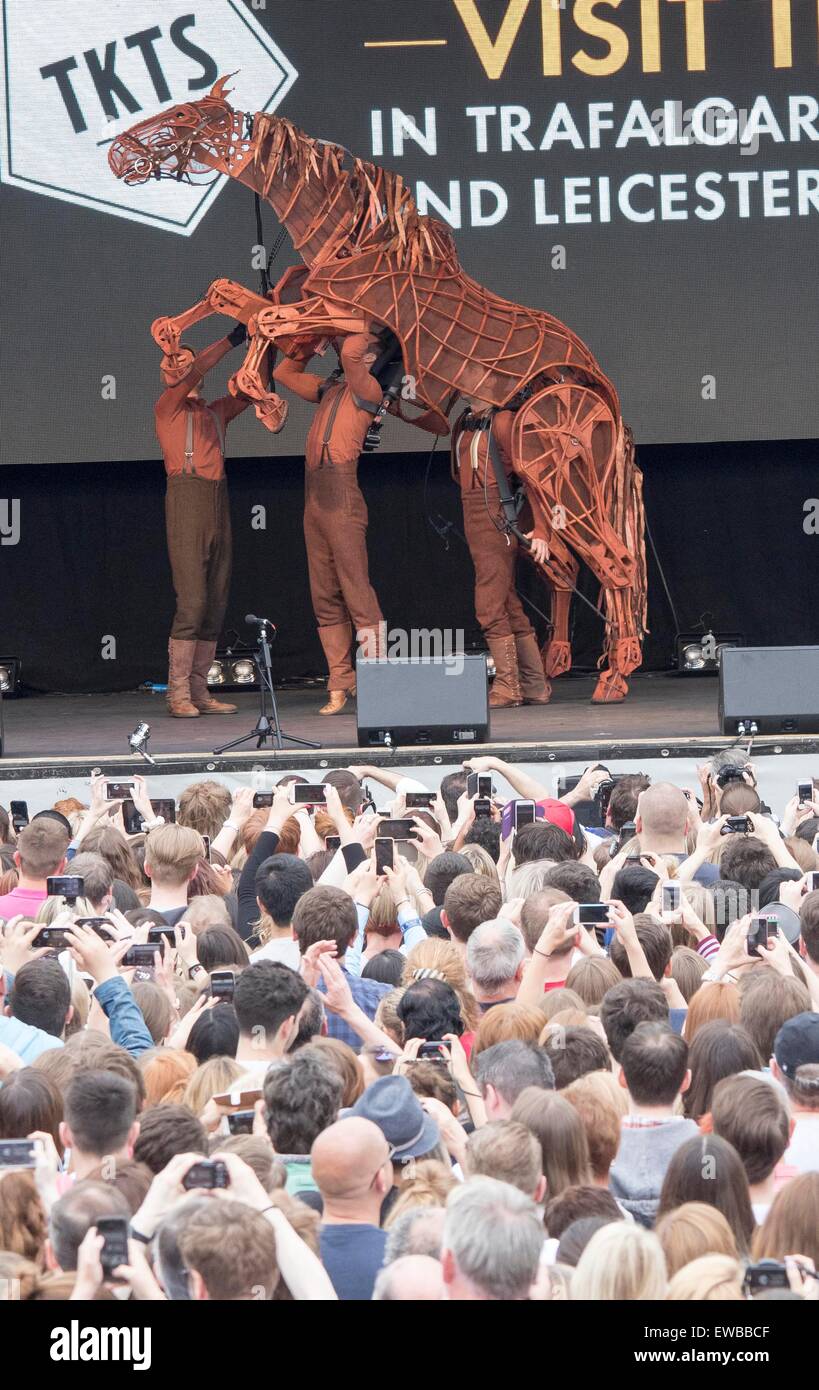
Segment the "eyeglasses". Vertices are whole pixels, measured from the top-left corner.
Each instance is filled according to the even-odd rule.
[[[383,1169],[387,1162],[392,1162],[395,1151],[394,1145],[387,1144],[387,1153],[374,1173],[368,1185],[368,1190],[373,1187],[379,1174]]]

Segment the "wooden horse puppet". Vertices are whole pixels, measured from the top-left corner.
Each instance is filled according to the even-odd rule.
[[[539,534],[548,536],[549,555],[542,566],[552,586],[552,636],[542,655],[547,678],[569,670],[568,614],[581,559],[599,580],[606,624],[601,673],[592,699],[599,704],[623,699],[629,674],[639,666],[647,606],[641,474],[636,465],[630,431],[623,425],[617,393],[586,346],[570,329],[548,314],[507,301],[476,283],[461,269],[451,232],[438,220],[421,215],[401,176],[352,156],[344,147],[308,136],[281,116],[235,111],[226,100],[226,77],[202,100],[177,105],[132,127],[113,142],[108,156],[111,170],[130,185],[162,177],[191,182],[213,170],[238,180],[270,203],[306,266],[290,269],[266,299],[226,279],[214,282],[204,300],[176,318],[157,320],[152,328],[156,342],[172,355],[186,326],[216,311],[246,322],[251,338],[246,360],[230,384],[254,400],[260,420],[275,432],[284,424],[287,404],[268,388],[270,351],[309,356],[328,340],[377,327],[394,333],[427,430],[449,434],[449,414],[460,397],[488,416],[509,404],[515,409],[511,465],[523,481]],[[405,414],[406,402],[398,402],[400,418],[420,423],[422,417]]]

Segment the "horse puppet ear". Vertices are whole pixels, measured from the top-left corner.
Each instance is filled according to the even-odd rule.
[[[237,76],[239,69],[217,79],[210,91],[209,95],[214,98],[226,100],[228,92],[233,89],[228,89],[226,85],[233,76]]]

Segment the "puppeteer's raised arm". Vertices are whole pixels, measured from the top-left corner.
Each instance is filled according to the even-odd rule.
[[[167,387],[157,401],[155,409],[157,416],[169,418],[179,410],[192,388],[196,386],[215,365],[224,358],[234,345],[230,338],[226,336],[210,345],[195,357],[189,371],[181,381],[172,386]]]
[[[324,380],[320,376],[306,371],[306,362],[284,357],[277,364],[272,374],[275,381],[291,390],[300,397],[315,404],[320,398],[320,389]]]

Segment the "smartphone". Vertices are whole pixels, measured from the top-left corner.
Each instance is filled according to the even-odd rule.
[[[257,1103],[263,1096],[262,1089],[247,1091],[236,1091],[217,1095],[213,1097],[215,1103],[218,1107],[236,1112],[252,1111]]]
[[[729,816],[721,831],[721,835],[745,833],[750,835],[753,831],[753,824],[748,816]]]
[[[68,928],[43,927],[34,939],[32,945],[36,948],[47,948],[58,951],[62,951],[68,948],[69,944],[67,937]]]
[[[290,803],[297,806],[325,805],[327,788],[325,784],[314,784],[291,782],[288,789],[288,795]]]
[[[610,922],[610,907],[608,903],[602,902],[591,903],[579,904],[575,907],[572,919],[575,925],[586,927]]]
[[[621,850],[628,842],[628,841],[636,836],[636,822],[628,821],[622,826],[618,840],[618,850]]]
[[[404,799],[405,805],[408,810],[431,810],[434,804],[435,798],[435,794],[431,792],[421,791],[410,791],[405,794]]]
[[[418,1060],[427,1060],[440,1064],[447,1065],[450,1057],[451,1045],[443,1040],[437,1041],[431,1041],[427,1040],[419,1046],[417,1054]]]
[[[141,833],[143,826],[143,818],[132,800],[125,799],[122,805],[122,813],[125,830],[128,835],[133,835]],[[150,804],[156,817],[162,817],[166,824],[175,822],[175,801],[171,799],[152,800]]]
[[[255,792],[253,799],[253,806],[255,809],[272,807],[274,794],[271,790],[270,792]]]
[[[492,781],[491,774],[484,774],[473,772],[468,773],[466,789],[467,795],[471,798],[477,796],[481,798],[491,798],[492,794]]]
[[[375,858],[376,872],[378,876],[384,876],[385,868],[394,869],[394,840],[389,837],[382,836],[375,839]]]
[[[759,945],[768,945],[770,939],[777,936],[779,931],[778,919],[775,914],[761,914],[751,918],[747,940],[747,952],[749,956],[760,957]]]
[[[751,1297],[755,1293],[779,1288],[784,1289],[790,1288],[787,1270],[784,1264],[771,1260],[763,1260],[755,1264],[749,1264],[746,1268],[744,1278],[744,1288]]]
[[[36,1164],[36,1157],[37,1141],[26,1139],[6,1139],[0,1141],[0,1168],[34,1168]]]
[[[680,910],[682,899],[681,884],[672,881],[663,883],[662,890],[662,912],[676,912]]]
[[[255,1113],[253,1109],[249,1110],[232,1112],[227,1115],[228,1130],[231,1135],[242,1134],[252,1134]]]
[[[380,837],[396,840],[412,840],[417,838],[415,822],[411,819],[405,817],[400,819],[385,819],[379,823],[379,833]]]
[[[172,946],[175,941],[175,928],[172,926],[162,926],[154,925],[149,928],[148,935],[148,942],[149,944],[162,946],[163,941],[167,941]]]
[[[97,1218],[95,1223],[98,1234],[103,1237],[103,1245],[100,1255],[100,1261],[104,1275],[109,1279],[118,1267],[129,1263],[128,1243],[129,1223],[126,1217],[109,1216]]]
[[[338,850],[341,844],[341,836],[334,834],[325,837],[325,848],[334,852]]]
[[[490,797],[480,797],[475,799],[474,804],[474,814],[476,819],[487,818],[491,818],[492,805]]]
[[[27,802],[23,800],[11,800],[10,805],[9,812],[12,825],[15,832],[18,832],[29,824],[29,819]]]
[[[75,919],[74,925],[90,927],[101,938],[109,942],[116,940],[116,933],[110,920],[104,917],[84,917]]]
[[[131,797],[135,786],[133,781],[116,782],[112,781],[107,781],[105,785],[106,800],[123,800]]]
[[[228,1169],[224,1162],[220,1160],[203,1159],[192,1166],[182,1180],[183,1189],[189,1190],[198,1188],[205,1189],[227,1188],[230,1184]]]
[[[808,892],[812,892],[819,891],[819,871],[809,871],[806,875],[808,886]]]
[[[210,849],[211,843],[211,838],[207,835],[203,835],[201,836],[204,846],[204,857],[207,862],[210,863],[211,855]]]
[[[61,875],[47,877],[47,896],[61,896],[70,901],[75,901],[79,897],[83,895],[84,881],[82,877],[74,875]]]
[[[800,805],[809,804],[813,801],[814,787],[812,781],[803,783],[799,783],[797,789],[797,798]]]
[[[121,961],[121,965],[126,968],[144,967],[155,967],[156,957],[160,950],[160,945],[154,942],[146,944],[136,944],[131,946]]]
[[[516,800],[513,804],[513,825],[516,830],[521,828],[526,825],[534,823],[536,818],[536,803],[532,800]]]
[[[230,1001],[234,996],[236,981],[235,973],[230,970],[213,971],[210,977],[211,993],[213,997]]]

